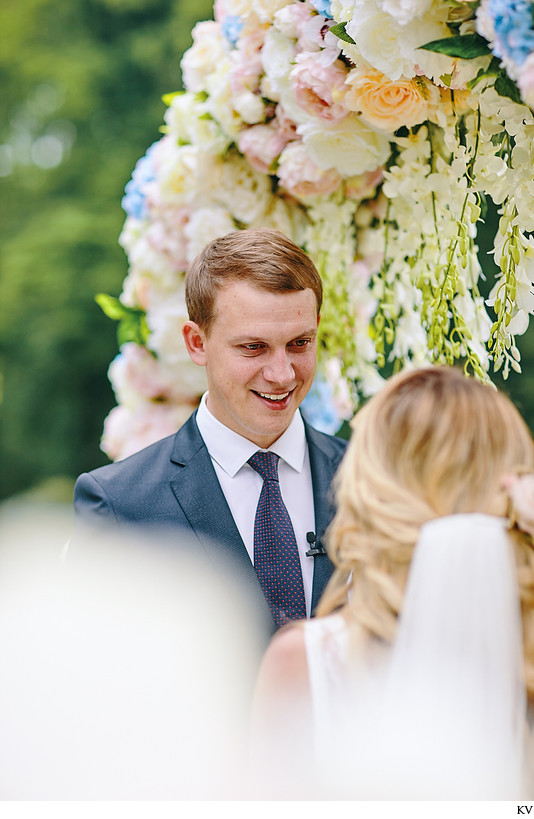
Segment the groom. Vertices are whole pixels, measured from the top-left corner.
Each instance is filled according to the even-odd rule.
[[[316,431],[303,421],[298,407],[310,389],[316,369],[317,333],[322,296],[322,283],[312,260],[282,233],[268,229],[251,229],[231,233],[208,244],[192,263],[186,277],[186,298],[189,316],[182,332],[191,361],[206,368],[208,388],[198,409],[176,434],[156,443],[126,459],[81,475],[76,483],[74,503],[79,520],[90,522],[104,521],[120,526],[139,524],[183,530],[213,554],[226,555],[239,576],[255,592],[273,627],[312,614],[333,568],[320,542],[334,512],[329,499],[330,483],[345,450],[345,441]]]

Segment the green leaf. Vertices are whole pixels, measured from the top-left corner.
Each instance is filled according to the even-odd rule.
[[[329,28],[329,31],[343,41],[351,44],[355,44],[355,42],[346,32],[346,23],[339,23]]]
[[[182,91],[178,91],[174,92],[169,92],[165,94],[161,98],[165,105],[169,106],[170,105],[172,101],[176,96],[182,95],[185,93]]]
[[[514,82],[510,78],[504,70],[501,70],[495,82],[495,89],[500,96],[508,97],[517,103],[521,103],[522,101],[519,90]]]
[[[125,314],[127,309],[120,301],[119,299],[104,293],[100,293],[95,296],[95,300],[101,308],[105,315],[114,320],[121,320]]]
[[[119,347],[128,342],[134,342],[140,345],[145,345],[149,337],[150,331],[146,319],[146,314],[142,309],[129,307],[123,304],[118,298],[105,294],[100,293],[94,298],[105,314],[108,317],[119,322],[117,329],[117,339]]]
[[[127,315],[120,322],[117,331],[117,339],[119,347],[128,342],[133,342],[139,345],[144,345],[147,340],[144,331],[144,316],[140,314],[136,315],[132,313]]]
[[[420,47],[420,48],[431,51],[445,54],[452,57],[457,57],[467,59],[472,59],[477,57],[490,55],[491,51],[488,43],[480,34],[475,33],[466,35],[457,35],[432,41]]]

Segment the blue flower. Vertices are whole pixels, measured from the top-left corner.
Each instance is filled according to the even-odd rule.
[[[243,22],[239,16],[228,15],[224,17],[221,27],[223,34],[232,46],[234,46],[239,38],[240,33],[243,27]]]
[[[331,12],[331,0],[311,0],[311,3],[318,12],[324,16],[328,18],[332,19],[333,16]]]
[[[147,183],[153,181],[155,177],[153,169],[152,158],[153,151],[157,143],[154,143],[147,151],[145,155],[138,160],[133,172],[132,177],[125,187],[125,195],[122,199],[121,204],[123,209],[129,216],[140,220],[148,216],[148,211],[146,205],[144,189]]]
[[[493,21],[495,36],[493,51],[497,57],[508,59],[520,67],[534,49],[533,12],[531,3],[526,0],[490,0],[487,11]]]
[[[334,435],[341,427],[343,420],[337,413],[334,406],[332,390],[329,384],[320,376],[316,376],[309,392],[301,405],[302,413],[306,421],[319,431]]]

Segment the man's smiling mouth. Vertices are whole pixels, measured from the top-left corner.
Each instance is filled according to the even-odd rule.
[[[263,399],[277,403],[280,403],[284,401],[292,394],[293,390],[284,393],[278,394],[273,394],[261,392],[253,390],[254,393]]]

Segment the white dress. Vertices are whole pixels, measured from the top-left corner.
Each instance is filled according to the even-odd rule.
[[[372,800],[501,800],[533,798],[523,773],[526,718],[526,701],[522,670],[522,655],[517,584],[506,529],[501,519],[483,515],[457,515],[427,523],[414,553],[398,634],[393,649],[383,649],[376,641],[355,641],[344,617],[338,614],[309,621],[304,627],[313,716],[315,747],[315,776],[326,798]]]

